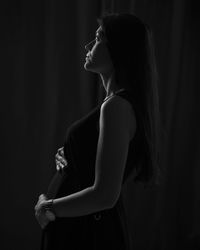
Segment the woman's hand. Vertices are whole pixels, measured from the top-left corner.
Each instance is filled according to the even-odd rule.
[[[45,205],[47,202],[47,197],[43,194],[42,193],[39,197],[38,201],[35,207],[35,216],[38,222],[42,228],[43,230],[46,227],[49,222],[55,220],[55,216],[52,212],[45,209]]]
[[[57,150],[57,154],[55,156],[56,167],[57,171],[61,171],[63,168],[67,166],[67,160],[65,159],[63,147],[62,147]]]

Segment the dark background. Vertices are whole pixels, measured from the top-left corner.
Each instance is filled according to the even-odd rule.
[[[120,12],[132,10],[152,27],[154,34],[158,69],[160,77],[159,89],[162,120],[169,134],[166,141],[163,145],[163,163],[167,171],[166,183],[162,188],[154,190],[146,190],[141,186],[133,183],[128,187],[125,199],[129,220],[129,224],[133,240],[133,250],[153,250],[200,249],[198,241],[200,237],[200,100],[200,76],[199,51],[200,37],[199,31],[200,23],[199,9],[195,1],[177,0],[126,0],[121,1],[99,0],[38,0],[16,1],[9,0],[0,2],[0,34],[1,38],[0,55],[1,68],[0,79],[1,84],[0,97],[1,126],[0,133],[1,138],[0,209],[0,250],[39,250],[41,230],[34,216],[34,207],[40,194],[46,192],[47,186],[55,170],[54,157],[58,148],[63,146],[63,137],[69,125],[86,114],[100,102],[106,95],[98,75],[87,71],[83,68],[86,53],[84,45],[93,39],[98,25],[96,21],[97,16],[104,10]]]

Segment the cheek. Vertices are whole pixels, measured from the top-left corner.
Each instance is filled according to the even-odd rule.
[[[110,57],[109,52],[105,44],[98,43],[94,45],[91,51],[91,60],[90,58],[87,62],[88,67],[89,65],[94,68],[103,69],[112,67],[112,62]]]
[[[94,60],[99,62],[100,63],[107,64],[110,60],[109,55],[106,49],[104,48],[100,48],[95,51],[94,52]]]

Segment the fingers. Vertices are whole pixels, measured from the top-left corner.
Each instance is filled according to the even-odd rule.
[[[50,220],[48,219],[44,213],[38,212],[40,213],[36,212],[35,211],[35,216],[38,222],[42,228],[43,229],[46,227]]]
[[[56,170],[60,172],[61,170],[62,172],[62,170],[65,166],[62,164],[58,162],[57,164],[56,162]]]
[[[41,194],[39,197],[38,202],[36,206],[39,205],[40,205],[40,203],[48,199],[46,195],[45,194]]]
[[[41,194],[39,197],[39,201],[46,200],[47,200],[47,196],[45,194]]]
[[[59,155],[64,156],[64,147],[62,147],[58,149],[57,152]]]
[[[46,195],[45,194],[41,194],[39,197],[38,201],[37,202],[37,203],[34,208],[35,210],[36,211],[39,207],[42,202],[48,199]]]
[[[42,201],[38,201],[37,205],[35,207],[35,216],[38,222],[43,229],[46,227],[49,222],[55,220],[55,215],[50,211],[42,209]],[[41,196],[40,194],[40,199],[44,199],[42,198],[46,197],[43,193]]]
[[[56,154],[55,159],[57,161],[56,164],[58,162],[64,165],[67,165],[67,160],[63,157],[58,154]]]
[[[67,163],[68,165],[66,158],[65,160],[64,151],[64,147],[62,147],[57,150],[57,154],[55,156],[56,167],[57,171],[61,171],[66,165],[67,167]]]
[[[34,206],[35,210],[35,216],[38,222],[42,228],[43,230],[46,227],[49,222],[55,220],[55,216],[52,212],[45,209],[43,205],[48,198],[47,197],[45,194],[41,194],[39,197],[38,201],[35,207]]]
[[[58,154],[61,154],[59,155],[64,156],[64,147],[62,147],[57,150]]]

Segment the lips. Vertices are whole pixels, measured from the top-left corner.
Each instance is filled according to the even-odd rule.
[[[92,55],[88,54],[87,53],[86,58],[90,59],[92,57],[90,56]]]
[[[90,60],[91,58],[92,57],[86,56],[86,60]]]

